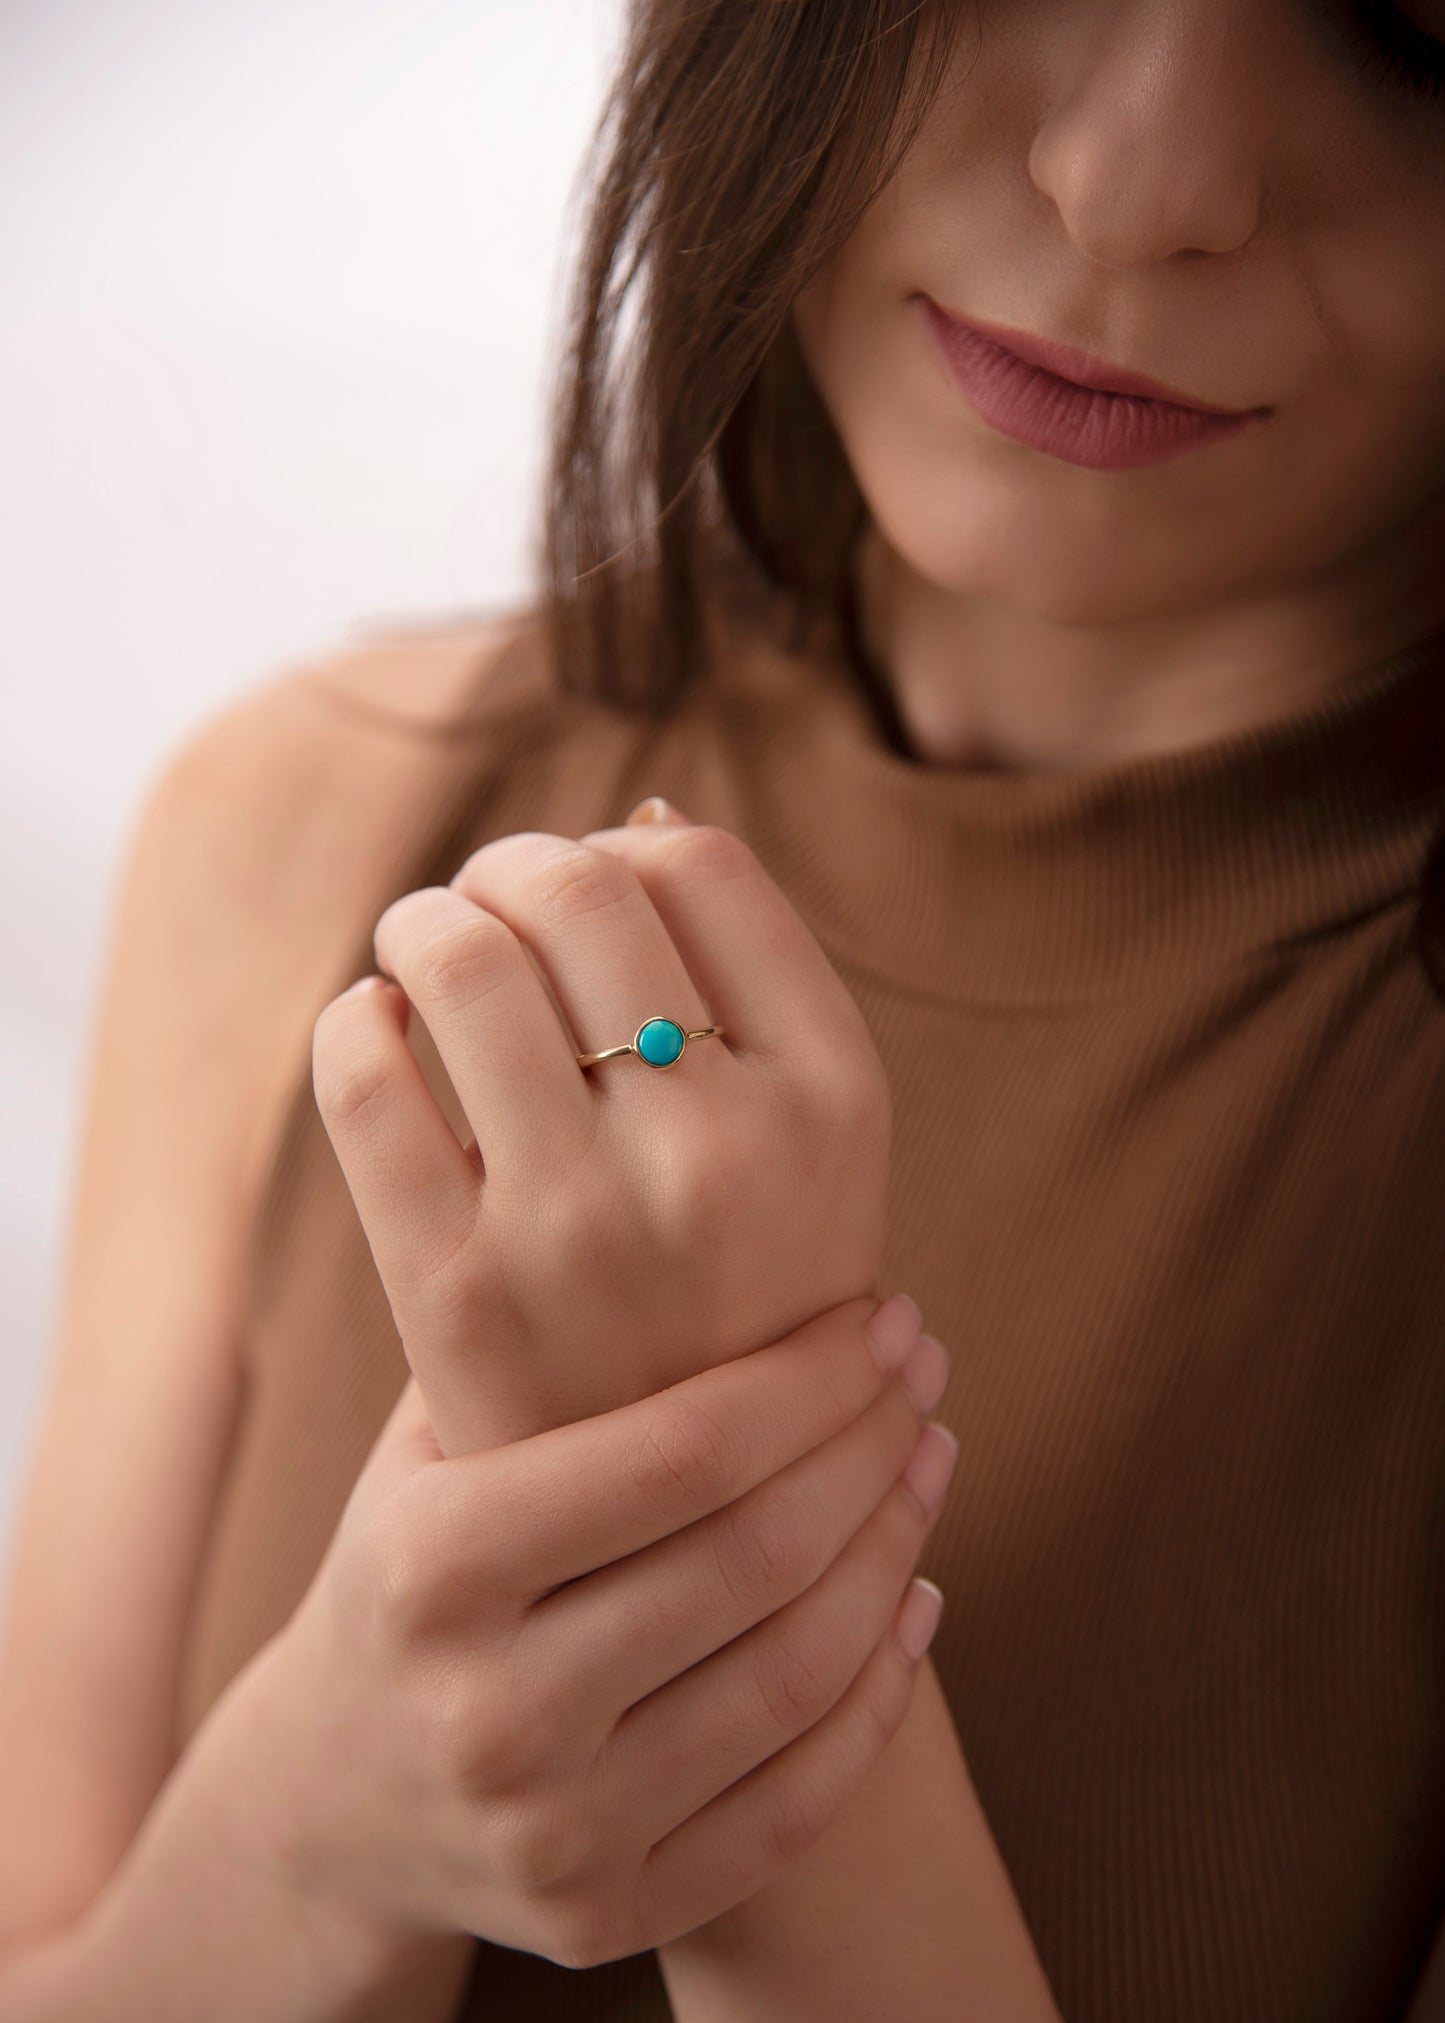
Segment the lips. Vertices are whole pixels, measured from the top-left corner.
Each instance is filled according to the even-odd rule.
[[[1080,350],[1047,340],[1007,326],[997,325],[951,311],[925,297],[943,319],[1004,348],[1025,363],[1076,386],[1095,391],[1161,402],[1196,413],[1231,417],[1260,410],[1240,410],[1209,404],[1142,374],[1118,367]]]
[[[1125,395],[1084,386],[1025,359],[965,321],[950,318],[926,295],[919,296],[939,364],[981,421],[999,435],[1061,461],[1104,473],[1131,471],[1220,444],[1266,418],[1269,411],[1205,411],[1194,405],[1150,396]]]

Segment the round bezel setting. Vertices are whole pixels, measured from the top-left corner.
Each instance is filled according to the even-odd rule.
[[[677,1021],[665,1015],[656,1015],[645,1019],[639,1026],[632,1040],[633,1051],[652,1068],[659,1071],[665,1071],[676,1066],[686,1052],[687,1032]],[[676,1050],[669,1059],[653,1059],[643,1048],[643,1034],[663,1028],[676,1038]]]

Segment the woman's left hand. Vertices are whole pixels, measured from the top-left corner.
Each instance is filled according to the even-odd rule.
[[[474,1451],[621,1405],[784,1336],[826,1308],[877,1292],[885,1230],[892,1107],[885,1073],[860,1010],[810,931],[746,843],[724,828],[668,821],[597,830],[577,840],[539,832],[510,833],[474,851],[448,885],[409,892],[381,913],[374,935],[377,964],[406,994],[343,993],[318,1019],[313,1059],[319,1100],[443,1454]],[[626,1042],[655,1014],[724,1036],[692,1041],[665,1072],[627,1055],[582,1070],[576,1055]],[[460,1144],[405,1041],[408,999],[423,1019],[469,1123],[473,1142]]]

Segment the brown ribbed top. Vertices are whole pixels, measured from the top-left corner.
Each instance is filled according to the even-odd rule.
[[[1378,2023],[1399,2018],[1445,1910],[1445,935],[1432,845],[1445,823],[1445,636],[1258,730],[1079,773],[1017,774],[923,765],[893,746],[842,648],[782,649],[746,604],[729,604],[717,663],[662,725],[555,692],[529,624],[478,663],[476,735],[459,747],[449,790],[399,830],[389,896],[450,877],[471,847],[521,827],[581,835],[654,792],[745,837],[788,893],[860,1002],[893,1081],[896,1125],[885,1289],[908,1288],[954,1356],[942,1416],[962,1443],[950,1497],[921,1564],[948,1597],[933,1653],[978,1791],[1067,2023]],[[407,1366],[300,1057],[295,1098],[258,1221],[245,1341],[248,1389],[192,1625],[180,1720],[183,1738],[302,1594]],[[659,2022],[670,2013],[652,1954],[581,1973],[481,1943],[462,2018]],[[333,988],[370,968],[371,911]]]

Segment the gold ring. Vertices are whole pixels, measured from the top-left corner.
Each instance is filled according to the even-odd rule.
[[[676,1020],[660,1015],[644,1020],[629,1043],[577,1056],[578,1066],[584,1069],[611,1058],[635,1054],[654,1068],[665,1069],[675,1066],[681,1058],[689,1041],[722,1035],[723,1029],[715,1025],[687,1032]]]

